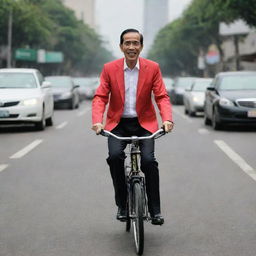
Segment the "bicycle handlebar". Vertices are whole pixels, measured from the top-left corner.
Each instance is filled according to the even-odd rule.
[[[166,134],[166,133],[162,128],[160,129],[154,133],[148,136],[144,136],[140,137],[136,136],[126,137],[121,137],[116,135],[111,132],[106,130],[102,130],[99,134],[101,134],[103,136],[107,137],[111,136],[115,138],[120,140],[129,141],[133,140],[134,141],[150,139],[154,138],[157,139]]]

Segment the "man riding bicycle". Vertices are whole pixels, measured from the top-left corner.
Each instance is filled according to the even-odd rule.
[[[92,128],[98,135],[103,128],[103,117],[106,106],[109,102],[106,120],[105,129],[119,136],[147,136],[158,130],[158,124],[154,107],[152,101],[152,92],[153,92],[163,123],[164,132],[170,132],[173,128],[171,104],[164,85],[160,69],[158,64],[152,61],[139,57],[139,55],[143,48],[143,36],[135,29],[128,29],[123,31],[120,37],[120,49],[124,54],[124,58],[113,61],[104,65],[100,78],[100,84],[96,91],[92,104],[92,120],[93,124]],[[152,220],[152,224],[161,225],[165,222],[161,214],[159,184],[159,175],[158,164],[154,155],[154,139],[140,141],[141,161],[141,169],[145,175],[149,210]],[[107,159],[114,186],[116,206],[118,206],[117,219],[122,221],[125,220],[127,215],[126,210],[127,190],[126,186],[124,166],[125,155],[124,150],[127,143],[119,140],[113,137],[108,137],[108,144],[109,155]]]

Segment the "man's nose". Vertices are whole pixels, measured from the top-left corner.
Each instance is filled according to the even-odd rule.
[[[129,49],[134,49],[135,47],[133,43],[132,42],[129,46]]]

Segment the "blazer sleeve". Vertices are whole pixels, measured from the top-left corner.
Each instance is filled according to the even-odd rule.
[[[163,122],[166,121],[173,121],[172,118],[172,106],[170,102],[170,99],[168,95],[163,81],[161,72],[159,66],[160,65],[157,65],[155,71],[153,79],[153,91],[155,99],[157,105]]]
[[[92,122],[93,124],[98,123],[103,123],[103,118],[106,106],[109,100],[110,86],[110,81],[106,68],[105,64],[104,66],[100,76],[100,84],[95,93],[94,97],[92,101]]]

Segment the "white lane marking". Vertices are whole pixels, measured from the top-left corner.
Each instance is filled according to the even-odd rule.
[[[185,115],[179,112],[177,109],[173,108],[173,112],[187,121],[191,123],[193,121]]]
[[[65,127],[68,123],[69,122],[65,121],[64,122],[60,124],[57,126],[56,125],[56,129],[61,129]]]
[[[247,174],[253,179],[256,181],[256,172],[250,165],[246,163],[246,161],[231,148],[223,141],[221,140],[215,140],[214,142],[229,158],[234,162]]]
[[[3,164],[1,165],[0,166],[0,172],[1,172],[9,166],[7,164]]]
[[[77,113],[78,118],[79,117],[84,115],[92,108],[88,107],[87,108]]]
[[[208,129],[203,128],[199,128],[201,129],[198,129],[198,133],[201,134],[209,134],[210,133]]]
[[[27,154],[28,153],[36,147],[41,143],[42,143],[43,140],[39,139],[38,139],[34,141],[30,144],[19,151],[10,157],[10,159],[15,159],[20,158]]]

